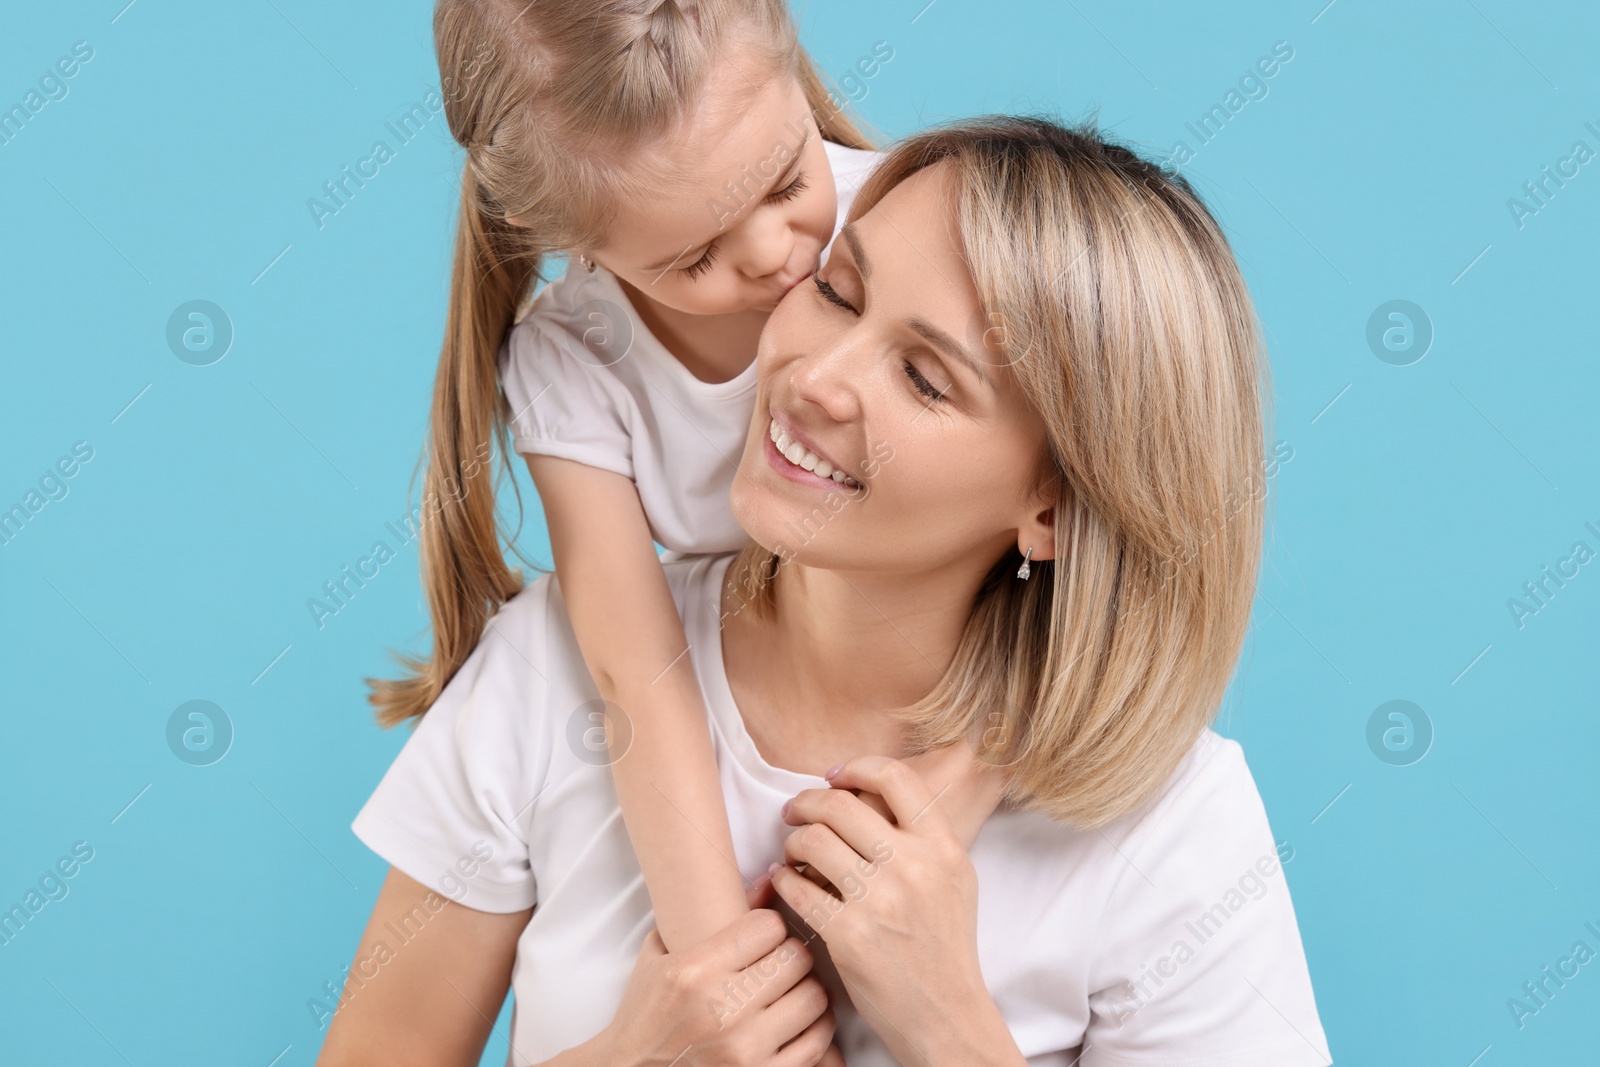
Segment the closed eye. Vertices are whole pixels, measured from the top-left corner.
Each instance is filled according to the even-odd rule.
[[[944,400],[946,391],[934,385],[910,362],[904,362],[903,367],[906,375],[916,390],[930,400],[936,402]],[[815,286],[820,296],[830,304],[858,315],[859,310],[846,300],[826,281],[819,276],[812,276]]]
[[[933,401],[943,401],[946,392],[936,387],[923,376],[913,363],[905,362],[904,367],[907,376],[912,382],[916,390]]]
[[[849,311],[855,314],[859,314],[859,310],[838,294],[836,290],[826,281],[819,276],[813,276],[814,283],[820,295],[828,302],[838,307]]]
[[[679,269],[679,272],[692,281],[710,269],[715,260],[718,249],[717,242],[713,241],[697,261]],[[765,203],[775,204],[794,199],[808,188],[808,183],[803,173],[783,188],[765,197]]]
[[[804,174],[799,174],[788,185],[766,197],[766,203],[779,203],[794,199],[808,188],[808,183]]]
[[[697,261],[679,270],[683,275],[692,280],[700,276],[708,270],[714,261],[717,253],[717,243],[713,241]]]

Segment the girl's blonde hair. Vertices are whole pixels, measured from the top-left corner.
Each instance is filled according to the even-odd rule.
[[[666,138],[692,114],[712,64],[727,62],[737,44],[752,45],[780,71],[798,76],[823,137],[851,147],[871,147],[801,49],[783,0],[438,0],[433,19],[445,114],[453,137],[466,150],[446,328],[433,396],[421,532],[422,572],[434,631],[431,657],[402,659],[410,673],[399,680],[369,680],[378,721],[386,727],[424,713],[476,645],[490,614],[521,589],[521,576],[508,566],[496,517],[492,448],[506,455],[506,412],[498,386],[497,355],[522,300],[540,279],[543,257],[598,245],[616,205],[660,177],[615,166],[615,160]]]
[[[850,215],[858,218],[910,174],[939,163],[954,181],[957,225],[992,340],[1048,431],[1048,449],[1034,486],[1056,493],[1054,561],[1032,561],[1031,581],[1015,577],[1023,557],[1014,549],[994,564],[983,584],[949,670],[926,698],[903,712],[916,751],[966,738],[984,760],[1009,768],[1011,800],[1078,827],[1099,827],[1137,808],[1165,783],[1220,705],[1247,629],[1263,535],[1265,389],[1268,375],[1249,294],[1222,231],[1189,185],[1086,127],[1071,129],[1037,118],[983,118],[921,133],[892,149],[857,196]],[[771,612],[778,554],[752,544],[733,563],[734,590],[760,613]]]

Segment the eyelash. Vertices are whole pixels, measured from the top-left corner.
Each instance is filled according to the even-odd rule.
[[[906,375],[917,391],[932,401],[937,402],[944,401],[945,392],[932,385],[911,362],[903,363]],[[856,308],[838,294],[830,284],[818,276],[813,276],[815,287],[822,298],[834,306],[859,314]]]
[[[702,256],[694,263],[680,269],[681,273],[690,280],[697,278],[708,270],[714,261],[718,250],[717,244],[713,241],[706,249]]]
[[[913,364],[906,362],[904,366],[908,378],[912,381],[914,386],[918,391],[931,400],[937,402],[944,401],[944,391],[938,389],[921,374]]]
[[[694,280],[709,270],[714,261],[718,246],[714,240],[697,261],[678,270],[688,279]],[[766,203],[774,204],[792,200],[808,188],[808,183],[804,174],[800,174],[784,188],[769,195],[766,199]]]

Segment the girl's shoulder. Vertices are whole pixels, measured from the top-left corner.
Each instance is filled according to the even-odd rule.
[[[650,344],[650,335],[613,276],[603,270],[588,273],[576,268],[542,286],[523,307],[503,343],[499,361],[503,377],[511,367],[573,364],[573,373],[620,367],[621,355]]]
[[[520,311],[512,332],[522,329],[526,332],[553,330],[575,336],[580,336],[596,327],[598,315],[610,321],[638,322],[637,314],[612,275],[604,270],[589,272],[574,268],[540,287]]]

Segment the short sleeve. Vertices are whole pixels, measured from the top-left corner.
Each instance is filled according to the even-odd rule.
[[[525,455],[548,455],[572,460],[633,478],[632,438],[628,428],[626,392],[607,369],[577,354],[582,341],[536,306],[535,311],[511,329],[498,357],[501,380],[509,411],[509,423],[516,451]]]
[[[392,866],[449,899],[481,911],[507,913],[533,907],[538,897],[527,844],[530,811],[547,773],[550,755],[541,713],[547,690],[541,674],[549,578],[531,584],[493,617],[481,642],[424,716],[352,824],[355,835]]]
[[[1090,976],[1090,1022],[1085,1034],[1083,1067],[1320,1067],[1330,1063],[1285,875],[1260,797],[1238,744],[1209,733],[1191,754],[1192,769],[1116,846],[1124,864],[1102,918]]]

